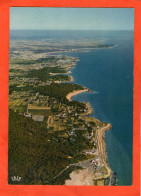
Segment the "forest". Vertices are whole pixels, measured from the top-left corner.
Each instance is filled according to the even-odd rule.
[[[70,83],[62,83],[60,84],[56,83],[52,83],[49,85],[45,86],[41,86],[37,87],[37,91],[41,94],[45,96],[47,96],[59,98],[65,98],[67,94],[73,91],[79,90],[83,90],[85,88],[81,86],[76,84]]]
[[[16,183],[11,180],[11,176],[21,176],[21,181],[15,184],[57,184],[57,177],[55,182],[54,177],[66,167],[70,164],[77,162],[81,160],[87,159],[86,155],[81,154],[82,150],[90,148],[89,140],[84,137],[82,131],[78,131],[76,134],[75,139],[72,144],[70,137],[66,139],[58,136],[58,134],[54,133],[48,133],[47,129],[41,127],[39,123],[34,121],[31,119],[21,115],[9,109],[9,152],[8,161],[9,165],[8,167],[9,173],[8,171],[9,176],[8,181],[10,185]],[[62,185],[63,183],[66,178],[62,178]],[[67,176],[69,179],[68,170],[67,172]]]
[[[59,81],[64,80],[62,81],[68,80],[68,76],[66,75],[58,75],[60,73],[66,73],[66,70],[56,67],[47,67],[37,70],[36,69],[29,71],[27,77],[32,78],[38,78],[38,80],[45,82],[48,80],[61,80]],[[53,76],[49,73],[57,73],[57,75],[54,75]]]

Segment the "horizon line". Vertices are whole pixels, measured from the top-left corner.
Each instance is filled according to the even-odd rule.
[[[119,31],[117,30],[122,31],[134,31],[134,29],[8,29],[11,30],[28,30],[28,31],[32,30],[36,30],[41,31],[39,30],[43,31],[41,30],[55,31]]]

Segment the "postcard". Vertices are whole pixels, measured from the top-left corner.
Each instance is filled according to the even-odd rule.
[[[6,126],[5,131],[7,140],[5,141],[4,146],[7,152],[5,156],[5,163],[3,162],[7,169],[3,183],[6,188],[1,191],[3,195],[15,195],[14,190],[18,191],[18,195],[36,195],[40,190],[42,194],[57,195],[91,195],[95,193],[97,195],[109,195],[109,191],[112,190],[114,195],[122,195],[128,193],[127,195],[139,195],[139,131],[139,112],[137,108],[139,104],[139,75],[140,71],[136,63],[139,57],[139,36],[138,13],[136,2],[131,6],[130,2],[125,6],[104,6],[104,2],[99,6],[93,6],[88,3],[87,6],[69,6],[42,4],[40,6],[32,1],[31,5],[19,4],[10,4],[7,19],[9,19],[7,30],[7,46],[4,42],[8,52],[3,58],[7,63],[5,66],[5,73],[8,77],[7,84],[7,95],[5,109],[7,116]],[[7,190],[6,194],[3,192]]]

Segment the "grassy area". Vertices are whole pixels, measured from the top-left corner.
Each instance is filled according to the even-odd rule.
[[[44,110],[38,109],[40,110],[36,109],[28,109],[28,113],[30,113],[34,115],[42,115],[47,116],[52,115],[51,110],[47,110],[43,109]]]
[[[42,123],[41,124],[42,127],[46,129],[47,128],[47,124],[48,116],[44,116],[44,119]]]
[[[13,109],[13,111],[20,113],[26,113],[27,109],[27,106],[26,105],[22,105],[18,106],[17,105],[13,106],[9,105],[9,108],[12,109]]]

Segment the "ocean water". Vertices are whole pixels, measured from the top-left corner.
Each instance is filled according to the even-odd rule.
[[[70,40],[74,39],[78,40],[103,40],[107,43],[116,45],[115,47],[102,49],[94,49],[84,53],[80,52],[74,53],[63,53],[67,55],[79,57],[80,61],[77,64],[72,71],[75,83],[85,86],[93,91],[93,93],[84,93],[73,97],[74,100],[89,102],[93,108],[94,112],[93,116],[103,121],[110,122],[112,125],[112,129],[106,132],[105,136],[106,146],[108,158],[108,162],[112,170],[116,172],[118,180],[118,185],[132,185],[132,152],[133,130],[133,55],[134,36],[133,31],[10,31],[10,39],[35,40],[50,39],[59,40],[57,41],[66,40]]]
[[[89,101],[94,110],[93,116],[103,121],[110,122],[112,125],[112,130],[107,131],[105,135],[107,153],[108,157],[108,162],[112,170],[117,173],[118,185],[132,185],[132,152],[133,130],[133,35],[129,36],[131,32],[127,32],[127,37],[122,36],[122,32],[117,32],[114,37],[112,42],[118,46],[111,48],[107,49],[103,49],[93,50],[87,53],[76,53],[80,60],[77,64],[72,73],[75,82],[79,84],[83,85],[91,89],[94,93],[84,93],[73,97],[74,100],[83,101]]]

